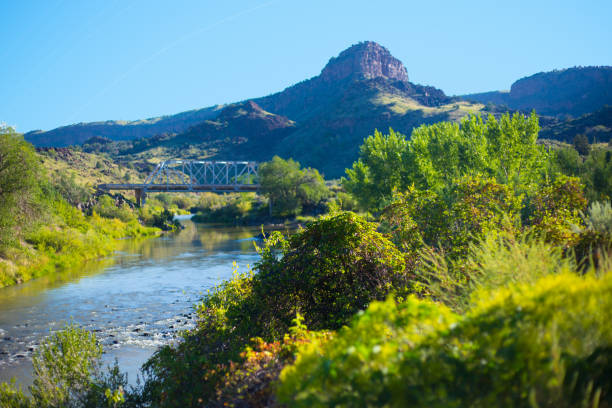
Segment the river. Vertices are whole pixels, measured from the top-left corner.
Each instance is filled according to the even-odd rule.
[[[202,296],[203,292],[231,276],[234,261],[242,271],[259,259],[253,246],[254,237],[261,231],[257,228],[243,227],[223,227],[197,224],[183,219],[184,228],[181,232],[152,239],[122,241],[119,250],[111,257],[86,264],[74,270],[67,270],[51,278],[42,278],[12,287],[0,289],[0,381],[7,381],[13,376],[24,386],[31,384],[32,354],[44,338],[70,321],[95,333],[104,348],[104,361],[109,364],[118,359],[121,370],[128,373],[128,381],[134,385],[139,368],[159,346],[176,341],[177,332],[192,327],[194,323],[193,306]]]

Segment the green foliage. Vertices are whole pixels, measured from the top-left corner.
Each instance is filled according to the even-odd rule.
[[[127,222],[137,219],[135,214],[130,207],[126,204],[117,205],[112,197],[108,195],[103,195],[99,197],[97,202],[93,208],[93,211],[99,215],[104,218],[116,218],[122,221]]]
[[[576,151],[581,155],[586,157],[589,153],[591,149],[587,136],[583,134],[579,134],[574,137],[573,142],[573,146]]]
[[[376,229],[374,225],[351,213],[341,213],[315,221],[287,240],[278,232],[271,234],[260,251],[261,260],[257,265],[257,274],[234,272],[234,277],[209,293],[198,307],[197,329],[185,334],[182,341],[175,347],[162,347],[145,365],[146,382],[143,394],[147,401],[159,403],[163,406],[191,406],[199,399],[207,401],[216,397],[219,387],[231,376],[233,364],[243,364],[247,355],[240,355],[252,337],[260,337],[269,342],[280,341],[289,332],[296,314],[304,315],[304,322],[317,329],[337,328],[346,323],[355,312],[366,307],[371,301],[382,298],[404,284],[402,255]]]
[[[353,213],[347,212],[321,218],[290,238],[282,249],[280,258],[264,255],[257,265],[258,271],[254,278],[254,295],[259,297],[264,304],[262,312],[263,321],[273,321],[277,319],[287,322],[298,312],[304,316],[306,325],[313,329],[338,328],[347,322],[354,313],[366,307],[372,300],[381,300],[394,289],[402,289],[406,281],[404,259],[393,244],[376,231],[376,226]]]
[[[588,208],[587,215],[583,217],[585,225],[587,229],[600,232],[600,233],[612,235],[612,204],[607,200],[606,202],[593,202]]]
[[[343,179],[343,187],[356,198],[363,209],[374,209],[379,208],[386,198],[390,198],[393,192],[406,186],[405,181],[406,177],[405,172],[406,165],[405,160],[405,153],[408,145],[405,136],[389,128],[389,135],[384,135],[376,129],[373,135],[365,139],[360,149],[359,158],[353,165],[352,169],[346,169],[348,179]]]
[[[342,330],[332,340],[315,345],[307,344],[299,351],[295,364],[286,368],[281,374],[278,395],[280,402],[299,407],[348,406],[481,407],[543,407],[608,406],[612,400],[610,376],[612,365],[610,350],[612,334],[609,323],[612,308],[612,275],[608,274],[600,279],[590,276],[582,278],[569,272],[544,278],[533,284],[510,285],[506,288],[482,292],[476,306],[464,317],[455,316],[443,307],[411,298],[398,305],[391,300],[372,304],[364,314],[359,315],[350,327]]]
[[[70,323],[61,330],[53,334],[42,343],[33,356],[33,383],[29,388],[29,396],[25,395],[14,383],[0,383],[0,403],[7,408],[18,408],[33,407],[42,408],[87,407],[116,407],[125,401],[123,389],[127,383],[126,377],[119,372],[117,363],[105,373],[101,368],[102,348],[97,341],[95,335]]]
[[[52,181],[53,186],[60,196],[70,204],[74,206],[86,202],[90,198],[90,194],[87,189],[76,183],[74,173],[69,176],[64,173],[59,173],[59,177],[58,177]]]
[[[15,243],[34,226],[36,221],[44,214],[42,198],[40,196],[40,188],[39,179],[42,173],[40,163],[32,146],[11,128],[0,124],[0,252]]]
[[[462,260],[462,268],[458,271],[453,263],[448,261],[444,253],[429,247],[423,248],[420,253],[420,262],[416,271],[419,293],[423,296],[429,297],[450,307],[455,311],[464,312],[471,306],[475,291],[492,290],[505,287],[510,284],[533,283],[542,277],[575,269],[572,260],[564,257],[561,249],[530,236],[522,235],[517,236],[511,232],[492,231],[478,241],[470,244],[467,257]]]
[[[42,344],[33,357],[34,375],[34,381],[30,390],[34,401],[40,406],[67,406],[82,405],[88,392],[92,378],[99,369],[99,362],[102,352],[102,347],[98,344],[94,334],[70,324],[61,331],[54,334]]]
[[[424,244],[436,247],[448,254],[454,260],[460,259],[466,255],[469,244],[483,237],[492,231],[501,229],[512,230],[517,226],[520,206],[520,200],[508,186],[499,184],[493,180],[477,176],[464,176],[453,186],[439,194],[431,190],[421,191],[412,186],[404,193],[396,193],[394,200],[382,213],[382,218],[394,241],[407,255],[412,261]]]
[[[573,148],[566,148],[555,151],[553,165],[555,169],[568,176],[580,177],[581,181],[585,186],[586,196],[590,201],[605,200],[609,200],[612,196],[612,151],[608,148],[597,147],[593,146],[589,151],[586,157],[581,157],[577,151]]]
[[[570,177],[560,176],[550,184],[543,184],[532,198],[525,208],[526,217],[526,225],[530,227],[531,231],[549,242],[559,245],[572,245],[576,238],[573,227],[581,225],[580,213],[585,209],[587,203],[579,179]]]
[[[259,174],[262,193],[273,202],[273,214],[280,216],[298,215],[304,207],[312,207],[317,205],[329,195],[329,191],[326,186],[323,179],[316,169],[307,168],[301,169],[300,164],[290,159],[286,161],[276,155],[271,161],[261,164],[259,168]]]
[[[430,125],[424,125],[414,130],[409,141],[391,130],[388,136],[377,133],[364,141],[359,159],[347,173],[347,179],[343,179],[343,186],[357,198],[364,209],[380,209],[390,202],[393,191],[401,191],[413,184],[419,189],[439,192],[450,186],[458,179],[466,175],[480,175],[493,178],[499,183],[508,185],[518,192],[529,191],[542,179],[548,167],[548,157],[542,146],[536,144],[539,128],[537,115],[533,114],[528,117],[518,113],[511,116],[505,113],[499,121],[490,114],[485,123],[480,116],[465,117],[460,123],[441,122]]]
[[[222,196],[216,195],[200,199],[198,205],[195,209],[198,213],[191,219],[195,222],[226,223],[235,223],[233,224],[245,223],[268,216],[269,208],[268,210],[267,200],[253,193],[239,193],[237,194],[227,194]]]
[[[579,234],[577,244],[573,247],[577,259],[584,267],[593,264],[598,267],[612,258],[612,207],[609,202],[594,202],[589,207],[587,213],[582,215],[582,218],[585,226],[582,228],[575,228],[575,232]]]

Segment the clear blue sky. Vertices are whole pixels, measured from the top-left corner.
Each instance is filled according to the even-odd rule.
[[[509,88],[514,80],[537,72],[580,65],[612,65],[612,0],[446,1],[279,0],[275,1],[205,0],[194,1],[122,0],[89,1],[51,0],[0,0],[0,120],[24,132],[34,129],[48,129],[73,123],[111,119],[134,120],[266,95],[318,74],[328,60],[350,45],[363,40],[374,40],[385,46],[406,65],[411,81],[438,87],[451,95]]]

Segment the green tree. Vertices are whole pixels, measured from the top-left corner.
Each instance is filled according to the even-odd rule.
[[[272,201],[274,214],[281,216],[289,216],[299,214],[304,206],[312,207],[317,205],[330,194],[326,186],[323,178],[316,169],[307,168],[302,170],[299,163],[291,159],[285,160],[275,155],[272,160],[261,165],[259,169],[260,182],[262,191],[265,196]]]
[[[347,178],[342,180],[345,188],[358,199],[364,209],[380,209],[390,202],[394,190],[402,191],[413,184],[419,189],[440,191],[451,186],[461,177],[467,175],[479,175],[495,178],[498,183],[511,185],[516,191],[532,191],[548,170],[548,156],[543,147],[536,144],[539,128],[537,116],[533,113],[528,117],[518,113],[513,115],[505,114],[498,120],[490,114],[485,122],[480,116],[470,116],[463,119],[460,124],[444,122],[421,126],[413,131],[409,141],[391,130],[389,135],[383,135],[377,132],[365,140],[358,160],[351,169],[347,169]]]
[[[40,180],[42,173],[40,162],[32,146],[28,143],[10,127],[0,125],[0,249],[9,245],[30,228],[39,217],[41,213]]]
[[[587,156],[589,153],[591,149],[587,136],[583,134],[579,134],[574,137],[573,141],[573,145],[576,150],[579,154],[583,156]]]
[[[373,135],[365,139],[361,147],[358,161],[354,163],[352,169],[346,169],[347,176],[342,182],[345,189],[355,197],[363,209],[375,209],[384,207],[385,200],[391,199],[394,191],[408,186],[405,182],[406,154],[408,143],[404,135],[389,129],[389,135],[384,135],[376,129]]]

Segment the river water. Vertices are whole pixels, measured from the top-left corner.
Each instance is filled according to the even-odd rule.
[[[0,289],[0,381],[8,381],[12,376],[25,387],[31,383],[31,356],[42,340],[52,332],[61,328],[70,321],[95,333],[104,348],[104,361],[109,364],[118,359],[121,370],[128,373],[128,381],[133,384],[140,366],[159,346],[176,341],[177,332],[194,326],[193,306],[207,290],[231,276],[234,261],[243,272],[258,259],[253,243],[254,237],[261,231],[257,228],[241,227],[224,227],[196,224],[188,220],[182,220],[185,227],[181,232],[152,239],[123,241],[120,250],[107,259],[91,262],[74,270],[68,270],[51,278],[42,278],[17,286]]]

